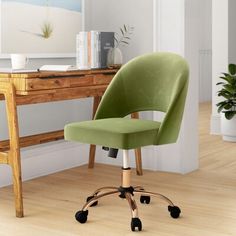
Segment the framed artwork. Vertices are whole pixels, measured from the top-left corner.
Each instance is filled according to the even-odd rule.
[[[0,0],[0,54],[2,58],[6,57],[12,53],[22,53],[26,54],[30,57],[42,58],[49,57],[71,57],[75,56],[76,46],[76,34],[84,30],[84,0],[4,0]]]

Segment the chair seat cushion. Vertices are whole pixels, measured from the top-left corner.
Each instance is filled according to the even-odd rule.
[[[147,120],[134,119],[120,118],[110,118],[106,119],[102,119],[80,122],[71,123],[65,126],[65,139],[68,140],[79,141],[79,142],[92,144],[105,146],[113,148],[128,149],[133,149],[139,147],[150,145],[153,145],[156,139],[160,125],[160,122],[153,121]]]

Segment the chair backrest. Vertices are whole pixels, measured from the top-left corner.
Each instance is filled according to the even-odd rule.
[[[130,113],[142,111],[161,111],[166,113],[159,130],[155,144],[158,145],[176,142],[178,135],[181,123],[188,86],[188,79],[189,71],[187,62],[181,56],[171,53],[165,52],[148,54],[135,58],[122,67],[118,72],[107,89],[103,97],[95,115],[95,119],[118,117],[124,117]]]

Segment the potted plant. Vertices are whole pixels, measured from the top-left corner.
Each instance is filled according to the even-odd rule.
[[[107,61],[108,67],[118,68],[122,65],[123,61],[123,58],[122,53],[120,49],[120,46],[125,46],[129,45],[129,41],[131,40],[131,36],[133,32],[134,29],[135,28],[124,24],[123,27],[120,27],[120,31],[119,33],[115,33],[114,39],[115,41],[115,46],[109,50],[108,55]]]
[[[215,105],[218,107],[218,111],[221,115],[221,132],[223,136],[223,140],[227,141],[236,142],[236,89],[236,65],[234,64],[229,64],[228,69],[228,73],[222,73],[222,75],[224,75],[219,78],[224,81],[218,83],[216,84],[221,86],[221,88],[217,93],[219,97],[223,97],[223,101],[220,102]]]

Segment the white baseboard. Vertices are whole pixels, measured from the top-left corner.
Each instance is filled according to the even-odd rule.
[[[220,120],[220,115],[216,114],[218,115],[213,115],[212,113],[211,117],[210,132],[210,134],[215,135],[221,135]]]
[[[35,146],[28,148],[23,148],[21,151],[22,177],[23,181],[24,181],[47,175],[75,167],[83,165],[88,163],[89,151],[89,145],[72,142],[58,141],[47,144]],[[118,166],[122,166],[122,153],[120,150],[117,158],[115,159],[107,157],[107,152],[103,151],[101,147],[98,146],[96,152],[96,162],[98,163],[109,164]],[[156,165],[157,160],[153,156],[154,147],[143,147],[142,150],[142,156],[143,168],[151,170],[157,170]],[[11,169],[9,165],[0,165],[0,187],[7,186],[12,184],[12,174]],[[130,151],[131,161],[131,167],[135,167],[135,162],[134,151]]]
[[[83,165],[88,163],[89,151],[89,145],[72,142],[58,141],[47,144],[35,146],[28,148],[21,149],[22,177],[23,181],[33,179],[38,177],[47,175],[67,169]],[[164,171],[174,172],[181,173],[178,167],[178,163],[174,162],[173,158],[163,157],[161,152],[164,151],[159,148],[157,151],[153,146],[142,147],[142,159],[143,169]],[[96,162],[98,163],[109,164],[118,166],[122,166],[122,153],[120,150],[117,158],[115,159],[107,157],[107,152],[103,151],[101,147],[97,147],[96,154]],[[0,165],[0,187],[6,186],[12,184],[12,174],[10,166],[6,165]],[[131,167],[135,168],[135,160],[134,151],[130,151]]]
[[[88,150],[89,146],[85,144],[81,144],[77,143],[63,141],[51,142],[53,143],[34,146],[29,148],[25,148],[21,150],[22,176],[23,181],[50,174],[67,169],[86,164],[88,161]],[[0,165],[0,187],[6,186],[12,184],[12,174],[10,166],[6,165]]]

